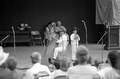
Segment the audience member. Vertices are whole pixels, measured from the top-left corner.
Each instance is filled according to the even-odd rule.
[[[4,52],[2,47],[0,47],[0,79],[14,79],[12,74],[10,70],[8,69],[7,69],[6,65],[6,61],[9,55],[9,53],[6,53]]]
[[[57,57],[57,59],[51,61],[54,63],[50,64],[49,63],[49,68],[51,72],[53,72],[59,69],[60,69],[60,61]]]
[[[54,61],[54,65],[56,70],[60,69],[60,59],[58,58]]]
[[[93,75],[97,72],[97,68],[93,66],[91,66],[91,65],[87,63],[89,58],[89,51],[85,46],[81,45],[77,48],[76,57],[78,61],[78,64],[69,68],[68,71],[68,75],[67,75],[69,79],[92,79]]]
[[[24,24],[25,30],[26,31],[28,31],[31,27],[26,23]]]
[[[22,73],[18,70],[16,69],[17,65],[17,61],[16,61],[15,57],[9,57],[7,61],[6,62],[7,66],[12,72],[14,79],[22,79]]]
[[[22,23],[16,28],[20,31],[28,31],[31,27],[26,23],[24,23],[26,24]]]
[[[56,71],[52,72],[52,79],[54,79],[55,77],[57,77],[57,76],[63,76],[64,75],[66,76],[67,75],[67,69],[70,67],[70,59],[68,57],[61,57],[61,59],[60,59],[60,68],[57,69]],[[59,67],[59,66],[58,67]]]
[[[119,52],[115,50],[111,51],[110,51],[108,55],[108,61],[111,66],[110,67],[106,67],[101,70],[98,71],[93,77],[93,79],[120,79],[120,52]]]
[[[100,59],[95,59],[95,61],[94,62],[96,67],[99,71],[99,68],[98,68],[101,63],[102,65],[102,60]]]
[[[33,65],[31,68],[26,71],[25,79],[37,79],[42,78],[43,79],[43,78],[47,79],[51,79],[51,73],[48,67],[44,65],[41,65],[41,58],[42,60],[41,55],[39,52],[34,52],[30,55],[31,61]]]
[[[109,61],[107,59],[106,62],[102,63],[98,66],[99,71],[100,70],[106,67],[109,67],[111,65],[107,62]]]
[[[23,23],[22,23],[16,28],[20,31],[24,31],[25,29],[25,27]]]
[[[58,69],[60,65],[60,60],[57,58],[55,61],[51,56],[49,59],[48,57],[49,67],[50,71],[52,72]]]

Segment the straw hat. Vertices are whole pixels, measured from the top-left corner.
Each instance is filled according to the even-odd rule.
[[[0,45],[0,66],[6,61],[9,55],[9,53],[5,53],[3,50],[3,49]]]

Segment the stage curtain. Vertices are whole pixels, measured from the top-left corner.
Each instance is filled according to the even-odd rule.
[[[110,0],[96,0],[96,24],[104,24],[105,21],[108,21],[111,25],[112,21],[113,14],[112,5],[112,1]]]
[[[120,25],[120,0],[112,0],[113,6],[113,19],[112,24],[115,25]]]

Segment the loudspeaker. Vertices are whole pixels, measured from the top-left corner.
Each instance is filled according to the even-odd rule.
[[[106,46],[105,44],[104,49],[120,49],[120,26],[118,25],[112,25],[114,26],[109,26],[108,30],[107,28],[106,41]]]

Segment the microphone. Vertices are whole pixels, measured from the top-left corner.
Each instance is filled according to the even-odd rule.
[[[10,34],[6,36],[7,37],[11,36],[10,35]]]
[[[14,27],[12,27],[13,35],[14,33]]]
[[[84,20],[81,21],[84,22]]]
[[[12,30],[14,30],[14,27],[12,27]]]

